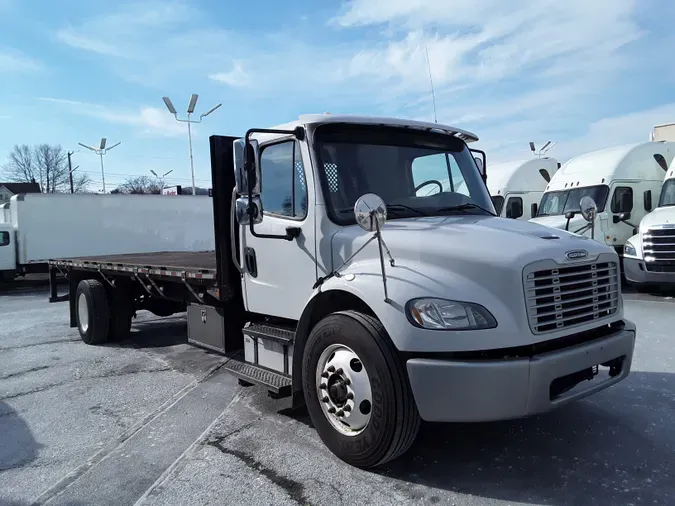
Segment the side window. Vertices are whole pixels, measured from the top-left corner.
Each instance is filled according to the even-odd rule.
[[[516,219],[522,217],[523,213],[523,201],[521,197],[509,197],[506,206],[506,217]]]
[[[262,189],[261,198],[264,212],[294,218],[304,218],[307,213],[307,185],[299,147],[295,141],[288,141],[268,146],[263,148],[260,158],[262,179]]]
[[[503,207],[504,201],[504,197],[500,195],[490,197],[495,208],[497,215],[501,215],[502,205]]]
[[[454,157],[443,153],[428,155],[415,158],[412,163],[412,174],[414,187],[419,188],[416,192],[416,196],[421,197],[435,194],[441,192],[441,189],[435,181],[441,184],[444,192],[448,191],[460,193],[469,196],[469,192],[461,171]],[[428,183],[423,186],[419,186],[427,181]]]
[[[631,212],[633,208],[633,189],[630,187],[617,187],[614,192],[611,202],[611,210],[613,214]]]

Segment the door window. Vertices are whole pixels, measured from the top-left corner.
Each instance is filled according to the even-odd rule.
[[[631,187],[617,187],[614,192],[611,203],[611,209],[612,213],[627,213],[632,211],[633,205],[633,191]]]
[[[266,146],[262,150],[260,158],[262,181],[262,191],[260,196],[265,214],[272,214],[297,219],[304,219],[307,214],[307,187],[305,174],[300,152],[299,145],[294,140]]]

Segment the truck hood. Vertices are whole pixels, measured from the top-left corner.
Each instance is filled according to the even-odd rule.
[[[675,206],[669,206],[655,209],[644,217],[641,221],[639,228],[640,233],[644,233],[649,228],[655,226],[669,224],[675,224]]]
[[[487,216],[471,216],[425,217],[393,220],[386,222],[382,230],[383,237],[395,260],[405,259],[451,269],[455,266],[466,273],[468,268],[485,269],[502,268],[513,272],[515,267],[519,277],[524,266],[531,262],[549,258],[566,263],[565,253],[574,250],[585,250],[589,258],[612,250],[605,246],[578,235],[525,221]],[[342,228],[333,238],[333,264],[335,268],[358,249],[372,234],[365,232],[356,226]],[[358,262],[378,252],[376,248],[367,248],[353,259]]]

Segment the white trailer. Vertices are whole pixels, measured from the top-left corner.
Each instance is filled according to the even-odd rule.
[[[617,253],[622,257],[626,240],[635,234],[641,219],[653,209],[653,203],[658,202],[664,174],[675,155],[675,142],[644,142],[599,150],[580,155],[566,162],[555,174],[548,185],[540,203],[537,216],[532,222],[585,235],[616,249]],[[598,212],[594,227],[589,227],[580,214],[579,201],[584,196],[591,196],[597,204]]]
[[[67,257],[109,254],[140,253],[155,251],[193,251],[214,250],[212,202],[208,198],[202,199],[155,195],[39,194],[14,195],[9,203],[3,204],[3,220],[0,224],[0,276],[6,280],[30,272],[47,272],[47,261]]]
[[[49,264],[68,273],[70,321],[88,345],[128,337],[134,311],[155,302],[153,312],[166,314],[186,308],[188,341],[230,356],[222,367],[239,376],[243,384],[261,384],[275,397],[291,396],[295,406],[305,404],[317,433],[331,451],[346,462],[363,468],[381,465],[403,454],[414,442],[421,421],[474,422],[515,418],[546,411],[612,386],[628,376],[634,350],[635,326],[624,318],[617,253],[611,248],[577,235],[518,220],[497,217],[470,144],[478,140],[475,134],[448,125],[400,119],[318,114],[305,116],[274,129],[250,129],[241,137],[210,137],[214,209],[216,251],[209,254],[145,254],[61,259]],[[583,215],[592,222],[595,211],[593,202],[585,198]]]
[[[675,285],[675,158],[664,178],[657,207],[643,218],[640,223],[638,233],[627,240],[624,246],[624,266],[626,279],[639,290],[644,290],[654,287],[671,287]]]
[[[538,205],[545,190],[552,177],[561,166],[555,158],[543,157],[497,164],[490,167],[490,175],[487,182],[492,201],[499,216],[514,219],[528,220],[536,216]]]

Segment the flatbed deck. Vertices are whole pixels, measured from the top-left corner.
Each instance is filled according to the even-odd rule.
[[[113,271],[162,276],[167,277],[177,277],[195,279],[216,279],[217,265],[215,251],[205,251],[201,252],[154,252],[150,253],[110,255],[83,257],[68,259],[55,259],[49,261],[49,265],[60,268],[76,268],[97,271]]]

